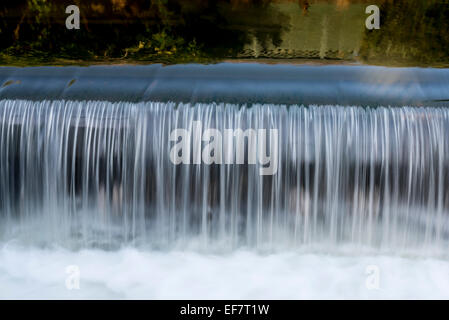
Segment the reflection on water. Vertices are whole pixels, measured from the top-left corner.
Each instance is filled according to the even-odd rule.
[[[384,1],[381,7],[381,32],[367,31],[361,45],[361,55],[363,60],[373,63],[381,64],[387,61],[390,64],[407,64],[445,66],[449,66],[449,1],[445,0],[397,0],[395,1]]]
[[[262,43],[258,40],[257,33],[251,38],[251,42],[245,45],[244,50],[238,54],[242,57],[289,58],[353,59],[357,57],[363,37],[365,21],[365,5],[361,3],[356,3],[342,7],[339,3],[349,3],[347,2],[337,1],[337,5],[331,2],[302,1],[309,4],[308,6],[298,6],[298,2],[281,2],[273,5],[288,18],[289,28],[282,33],[281,37],[282,41],[278,43]]]
[[[354,61],[388,65],[410,65],[447,66],[449,62],[449,2],[438,0],[226,0],[213,1],[181,0],[110,0],[78,1],[81,13],[81,30],[69,30],[65,29],[65,1],[27,0],[4,0],[0,6],[0,64],[57,64],[88,62],[106,62],[137,61],[175,63],[184,62],[212,62],[232,58],[318,59]],[[366,5],[377,4],[381,10],[381,30],[370,30],[365,29]]]

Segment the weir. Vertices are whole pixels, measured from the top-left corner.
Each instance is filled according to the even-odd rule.
[[[323,243],[328,245],[353,244],[389,248],[395,247],[444,246],[449,234],[449,110],[443,106],[447,74],[434,70],[440,82],[431,89],[423,74],[430,71],[408,69],[382,72],[375,68],[377,75],[408,74],[417,76],[406,81],[401,77],[394,78],[390,91],[375,91],[373,81],[362,90],[360,85],[328,82],[323,77],[324,97],[330,104],[315,103],[321,98],[313,93],[301,97],[296,104],[269,103],[268,99],[291,100],[282,93],[264,96],[264,88],[259,87],[260,102],[252,103],[248,92],[238,91],[239,103],[226,103],[226,77],[216,81],[225,86],[209,91],[218,101],[198,101],[206,98],[200,94],[184,102],[173,99],[155,99],[160,78],[155,77],[145,92],[146,99],[128,95],[130,101],[109,99],[92,101],[68,92],[73,85],[89,86],[88,82],[77,81],[53,98],[43,99],[49,88],[39,92],[31,99],[29,90],[19,91],[20,85],[31,88],[37,83],[21,76],[7,78],[21,83],[5,85],[1,90],[0,113],[0,210],[2,237],[7,238],[19,237],[60,244],[75,243],[81,246],[111,246],[119,244],[147,245],[160,248],[184,245],[194,241],[204,246],[215,244],[230,247],[275,247],[281,245],[296,247]],[[205,164],[207,163],[174,164],[169,157],[175,141],[170,141],[170,133],[176,129],[189,129],[196,120],[204,129],[278,130],[277,171],[274,175],[259,175],[261,163]],[[303,69],[292,68],[286,73],[274,73],[274,78],[298,75],[296,79],[304,78]],[[345,67],[346,80],[354,79],[361,68]],[[366,102],[381,101],[390,96],[392,106],[372,105],[367,107]],[[189,145],[205,145],[200,136],[190,135]],[[347,92],[345,100],[351,102],[362,101],[351,105],[337,103],[343,96],[338,92]],[[91,84],[103,99],[101,80]],[[221,147],[224,155],[231,146],[224,142]],[[21,74],[34,71],[23,70],[13,71]],[[186,72],[182,77],[189,78],[193,73]],[[295,95],[296,90],[293,85],[289,90]],[[245,159],[249,157],[247,141]],[[267,76],[265,82],[275,81]],[[52,93],[61,89],[56,85]],[[427,100],[428,106],[419,106]]]

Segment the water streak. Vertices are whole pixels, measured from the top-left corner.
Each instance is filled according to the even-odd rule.
[[[336,246],[346,243],[386,248],[398,247],[443,246],[449,234],[449,110],[444,108],[309,106],[200,104],[100,102],[1,100],[0,105],[0,199],[1,235],[6,238],[19,236],[30,240],[87,246],[131,243],[163,248],[196,240],[205,248],[217,244],[231,248],[242,246],[256,247],[299,246],[323,243]],[[190,128],[193,121],[201,121],[203,128],[230,129],[279,129],[278,170],[274,176],[259,176],[259,164],[207,164],[175,165],[168,158],[173,144],[168,138],[174,128]],[[192,146],[202,138],[194,135],[191,139]],[[224,151],[231,146],[223,143]]]

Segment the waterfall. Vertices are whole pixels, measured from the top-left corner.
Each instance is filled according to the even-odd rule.
[[[19,238],[60,244],[75,243],[80,246],[131,244],[163,248],[195,241],[205,247],[216,244],[233,248],[241,246],[262,248],[282,245],[294,247],[319,244],[338,245],[347,243],[373,247],[416,247],[424,245],[443,246],[449,235],[449,109],[433,107],[377,107],[255,104],[251,105],[169,103],[155,102],[54,101],[0,100],[0,235],[4,238]],[[203,130],[213,128],[222,132],[226,129],[278,129],[277,172],[272,175],[259,175],[260,163],[192,164],[174,164],[170,158],[170,152],[176,141],[170,141],[170,133],[175,129],[189,129],[194,121],[200,121]],[[195,134],[189,140],[193,150],[208,143]],[[222,146],[224,152],[231,147],[226,141]]]

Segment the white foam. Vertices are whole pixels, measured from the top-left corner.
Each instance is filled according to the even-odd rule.
[[[365,255],[361,256],[310,254],[291,251],[264,255],[251,251],[240,250],[229,254],[213,255],[191,251],[158,252],[126,248],[118,251],[84,250],[76,252],[62,249],[25,248],[12,245],[3,245],[0,251],[0,299],[92,299],[96,298],[109,299],[307,299],[321,298],[328,299],[383,299],[403,298],[408,299],[449,299],[449,261],[432,258],[418,258],[378,255]],[[80,271],[80,289],[67,290],[66,285],[67,265],[77,265]],[[372,275],[366,275],[367,268],[373,265],[379,268],[379,290],[366,285]]]

